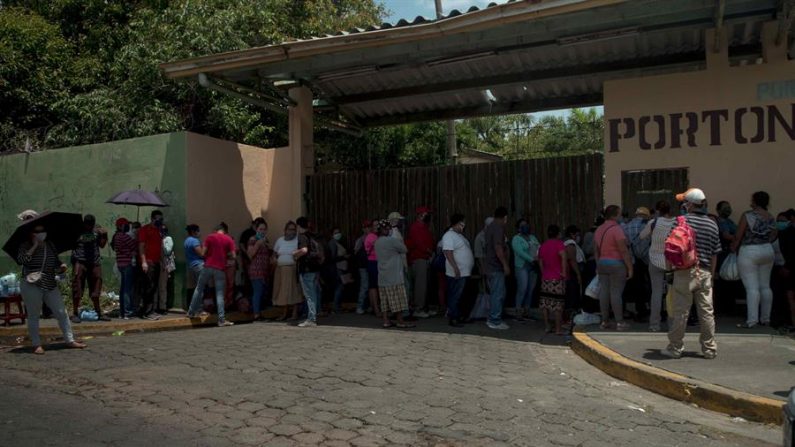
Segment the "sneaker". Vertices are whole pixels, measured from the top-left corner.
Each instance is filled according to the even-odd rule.
[[[160,320],[159,319],[159,317],[157,315],[153,314],[146,314],[142,316],[141,315],[141,319],[152,321]]]
[[[674,359],[680,359],[682,355],[682,353],[677,351],[675,351],[669,348],[667,348],[660,351],[660,354],[666,357]]]
[[[129,316],[126,316],[122,317],[122,320],[130,320],[130,317]]]
[[[499,324],[495,324],[490,322],[487,322],[487,326],[491,329],[498,330],[506,330],[510,328],[508,325],[503,322]]]
[[[82,322],[81,318],[77,315],[73,315],[70,319],[71,322],[74,323],[80,323]]]
[[[703,353],[703,357],[708,360],[715,359],[717,355],[717,353],[713,351],[708,351]]]
[[[233,322],[229,321],[222,321],[224,322],[219,322],[218,325],[220,327],[226,327],[233,326],[234,324]]]
[[[317,326],[316,322],[315,321],[305,320],[305,321],[299,324],[298,323],[298,327],[303,327],[301,328],[308,327],[313,327]]]
[[[648,330],[650,331],[648,332],[660,332],[661,330],[660,326],[650,326]]]
[[[427,312],[421,311],[417,311],[413,313],[413,316],[419,318],[427,318],[430,316]]]
[[[356,313],[357,315],[361,315],[365,314],[365,311],[363,309],[359,308],[356,309]]]
[[[437,311],[433,310],[429,310],[427,313],[428,317],[432,317],[437,315],[438,313]]]

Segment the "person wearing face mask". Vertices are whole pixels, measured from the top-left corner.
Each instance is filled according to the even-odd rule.
[[[461,327],[461,321],[459,305],[467,280],[471,275],[474,264],[474,256],[468,240],[464,237],[463,232],[466,226],[464,215],[455,213],[450,220],[451,226],[442,238],[442,248],[445,258],[445,274],[447,305],[447,313],[450,327]]]
[[[133,297],[134,275],[135,271],[132,262],[136,254],[137,249],[137,245],[134,238],[129,235],[130,227],[130,222],[125,218],[122,217],[116,220],[116,226],[117,230],[112,239],[110,244],[116,255],[116,264],[121,276],[121,281],[119,294],[120,298],[120,317],[127,321],[135,312]]]
[[[44,354],[39,332],[39,320],[43,303],[47,304],[52,311],[57,320],[68,348],[82,349],[87,346],[75,340],[61,294],[57,286],[56,274],[67,272],[67,266],[60,261],[55,245],[47,239],[46,229],[40,225],[35,226],[31,225],[29,239],[22,243],[19,248],[16,260],[22,267],[21,294],[27,310],[27,326],[34,354]],[[40,277],[35,283],[31,283],[26,280],[29,274],[40,272]]]
[[[141,303],[138,313],[140,318],[150,320],[158,320],[159,318],[154,312],[154,301],[158,292],[162,255],[162,239],[161,228],[163,224],[163,213],[159,210],[153,210],[150,216],[152,222],[141,227],[137,234],[138,252],[142,275],[140,286]]]
[[[564,245],[566,253],[567,264],[566,297],[566,309],[575,311],[583,307],[582,296],[585,285],[583,279],[583,273],[586,259],[584,253],[580,247],[581,239],[579,227],[570,224],[564,231]]]
[[[217,326],[222,327],[231,326],[235,323],[225,320],[225,307],[224,296],[226,276],[224,271],[230,260],[234,261],[236,257],[236,245],[234,240],[228,236],[228,225],[222,221],[216,228],[215,232],[207,236],[205,240],[203,254],[205,258],[205,265],[199,277],[197,285],[186,317],[194,319],[203,303],[204,288],[212,281],[215,287],[217,314]],[[207,312],[202,312],[202,316],[206,316]]]
[[[732,244],[732,251],[738,253],[738,268],[742,282],[746,290],[747,314],[746,322],[737,326],[741,328],[754,328],[757,324],[766,325],[770,323],[773,295],[770,285],[771,274],[775,258],[772,242],[776,239],[777,235],[775,220],[767,210],[770,200],[769,195],[762,190],[753,194],[751,200],[751,210],[743,214],[740,220],[736,236]]]
[[[426,310],[428,287],[428,283],[430,268],[430,261],[435,254],[436,244],[430,228],[431,218],[431,209],[426,206],[421,206],[416,209],[417,219],[410,227],[406,244],[408,249],[407,259],[412,273],[414,283],[413,294],[414,303],[413,316],[420,318],[426,318],[431,315]]]
[[[241,234],[238,240],[238,256],[236,260],[236,271],[240,273],[236,279],[241,293],[245,296],[253,296],[253,285],[247,274],[251,260],[248,254],[248,244],[252,237],[256,237],[257,227],[263,223],[267,223],[263,217],[258,217],[252,221],[250,226],[245,229]]]
[[[353,281],[350,273],[348,264],[349,256],[341,229],[336,226],[332,231],[332,236],[328,243],[329,249],[331,254],[331,258],[335,271],[334,282],[334,287],[333,312],[337,313],[341,312],[341,303],[344,287]]]
[[[292,307],[291,321],[298,320],[298,306],[303,300],[298,278],[296,263],[293,255],[298,249],[297,226],[295,222],[289,220],[284,228],[284,235],[276,240],[272,253],[276,266],[274,277],[273,299],[274,305],[283,307],[283,313],[279,321],[288,320],[288,313]]]
[[[737,225],[731,218],[733,211],[731,205],[728,201],[719,201],[715,209],[717,216],[716,221],[719,227],[721,246],[721,251],[718,256],[717,263],[718,272],[731,251],[731,246],[734,241],[737,230]],[[716,315],[734,312],[736,299],[743,298],[745,293],[740,281],[728,281],[724,280],[718,276],[715,280],[714,301]]]
[[[106,246],[108,239],[107,232],[96,225],[96,221],[93,215],[84,215],[83,224],[83,232],[80,236],[72,253],[73,278],[72,285],[72,297],[73,311],[72,322],[81,323],[80,310],[83,293],[87,285],[89,295],[95,310],[101,321],[110,321],[110,318],[102,313],[99,300],[102,287],[101,254],[100,250]]]
[[[162,247],[161,270],[159,277],[157,298],[154,305],[155,311],[158,315],[167,315],[168,303],[169,290],[173,296],[173,273],[176,269],[176,259],[174,251],[174,242],[167,227],[164,223],[161,227]]]
[[[519,219],[516,224],[517,234],[512,238],[511,247],[514,253],[514,264],[517,287],[515,299],[515,313],[517,321],[524,321],[528,317],[537,280],[538,251],[540,244],[536,236],[532,234],[529,222],[525,219]]]
[[[246,248],[248,263],[248,277],[251,282],[252,288],[252,304],[255,322],[262,320],[262,300],[266,293],[270,267],[271,248],[267,238],[267,232],[268,228],[267,224],[264,220],[257,225],[254,235],[249,238]]]
[[[781,318],[781,324],[790,332],[795,331],[795,210],[790,209],[778,215],[777,222],[778,238],[777,240],[781,256],[783,259],[783,264],[779,269],[779,280],[789,308],[789,315]]]
[[[188,268],[186,285],[187,293],[187,302],[189,303],[192,298],[200,274],[204,266],[204,252],[200,238],[200,227],[195,224],[190,224],[186,227],[187,237],[184,242],[184,247],[186,263]]]

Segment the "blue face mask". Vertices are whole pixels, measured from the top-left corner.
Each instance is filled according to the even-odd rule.
[[[520,226],[520,232],[525,235],[531,234],[530,233],[530,226],[526,224],[524,224]]]
[[[266,234],[263,232],[257,232],[256,234],[256,238],[257,240],[261,240],[265,238]]]
[[[790,227],[790,223],[785,221],[777,221],[776,223],[776,227],[778,231],[783,231],[789,228]]]

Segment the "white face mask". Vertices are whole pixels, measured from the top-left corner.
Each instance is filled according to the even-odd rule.
[[[47,233],[46,232],[42,232],[40,233],[36,233],[35,236],[39,241],[43,241],[46,239],[47,235]]]

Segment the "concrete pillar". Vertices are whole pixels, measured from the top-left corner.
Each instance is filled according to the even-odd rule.
[[[787,40],[786,30],[784,30],[784,34],[778,45],[776,43],[779,31],[779,21],[764,22],[761,34],[763,53],[763,58],[764,62],[770,64],[783,63],[787,61]]]
[[[313,118],[312,93],[310,89],[302,86],[290,89],[288,94],[297,104],[289,107],[289,148],[292,158],[292,175],[295,186],[292,191],[292,219],[307,214],[305,197],[306,187],[306,177],[311,176],[314,172]]]
[[[728,38],[726,26],[721,28],[721,32],[718,51],[715,51],[715,37],[718,30],[714,28],[705,30],[705,42],[706,62],[708,70],[715,69],[724,69],[730,67],[728,49]]]

